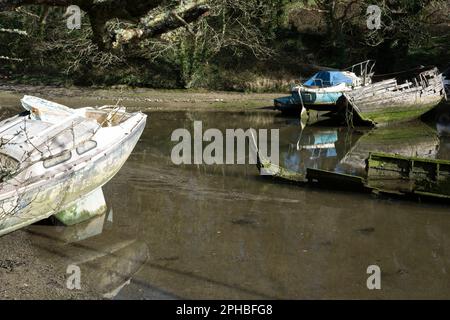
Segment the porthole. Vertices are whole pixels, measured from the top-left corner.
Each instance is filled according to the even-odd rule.
[[[45,168],[49,168],[60,164],[67,161],[71,158],[71,151],[63,151],[63,152],[59,154],[46,159],[43,161],[43,165]]]

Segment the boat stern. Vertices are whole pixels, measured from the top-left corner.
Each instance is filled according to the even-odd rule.
[[[299,112],[300,109],[299,104],[293,97],[294,96],[284,96],[286,97],[282,97],[274,99],[274,109],[277,110],[284,112]]]

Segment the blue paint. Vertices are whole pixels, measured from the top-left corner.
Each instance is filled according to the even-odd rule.
[[[338,71],[320,71],[304,83],[304,86],[310,86],[308,87],[314,86],[324,88],[335,86],[343,83],[347,84],[351,86],[353,84],[353,80],[347,76],[343,73]]]
[[[275,108],[282,111],[297,111],[301,108],[302,102],[305,108],[324,107],[333,110],[338,100],[342,95],[342,91],[320,92],[322,88],[330,88],[344,83],[347,87],[353,85],[354,80],[350,77],[339,71],[321,71],[317,73],[303,84],[303,88],[301,92],[301,99],[298,91],[293,89],[291,96],[278,98],[274,100]],[[341,86],[340,88],[336,88],[336,90],[342,90]]]

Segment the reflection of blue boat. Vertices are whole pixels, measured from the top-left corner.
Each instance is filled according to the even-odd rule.
[[[301,85],[295,86],[291,89],[291,96],[278,98],[274,100],[275,109],[286,112],[299,112],[302,108],[323,111],[337,111],[339,100],[342,96],[343,92],[347,92],[365,85],[371,83],[372,71],[375,64],[374,61],[369,60],[353,66],[343,71],[320,71]]]
[[[308,143],[299,145],[300,149],[308,150],[313,151],[309,159],[316,159],[320,157],[328,158],[337,156],[336,147],[335,143],[338,141],[338,134],[336,130],[331,131],[323,131],[315,133],[312,137],[314,141],[309,141]]]
[[[304,144],[300,145],[300,149],[324,149],[335,148],[335,143],[338,139],[338,135],[336,130],[332,130],[334,131],[324,131],[316,133],[313,136],[314,141],[312,143]]]
[[[303,134],[299,139],[293,153],[291,148],[288,152],[282,153],[282,156],[284,167],[290,170],[297,171],[301,171],[305,169],[305,166],[318,168],[323,164],[323,159],[334,158],[338,157],[335,143],[338,141],[338,134],[337,130],[320,130],[307,134],[306,138]]]

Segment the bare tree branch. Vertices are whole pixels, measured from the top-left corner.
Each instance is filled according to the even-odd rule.
[[[148,0],[144,1],[122,0],[110,0],[98,2],[91,0],[0,0],[0,12],[3,11],[13,10],[25,5],[41,5],[65,7],[72,5],[76,5],[86,12],[89,17],[93,33],[93,40],[101,50],[111,48],[112,38],[107,32],[106,23],[110,20],[115,18],[129,21],[136,23],[150,11],[166,3],[168,1],[160,0]],[[182,26],[186,23],[194,22],[210,9],[205,3],[205,0],[193,0],[181,5],[172,12],[168,12],[156,17],[154,21],[150,20],[142,26],[143,30],[142,34],[146,37],[156,36]],[[131,32],[132,37],[126,35],[119,39],[131,39],[138,38],[139,32]]]
[[[113,46],[117,47],[123,44],[137,39],[154,37],[178,28],[187,25],[203,16],[210,10],[210,6],[206,4],[206,0],[196,0],[180,6],[174,10],[160,14],[154,17],[145,17],[141,19],[142,28],[116,30],[115,39]]]

